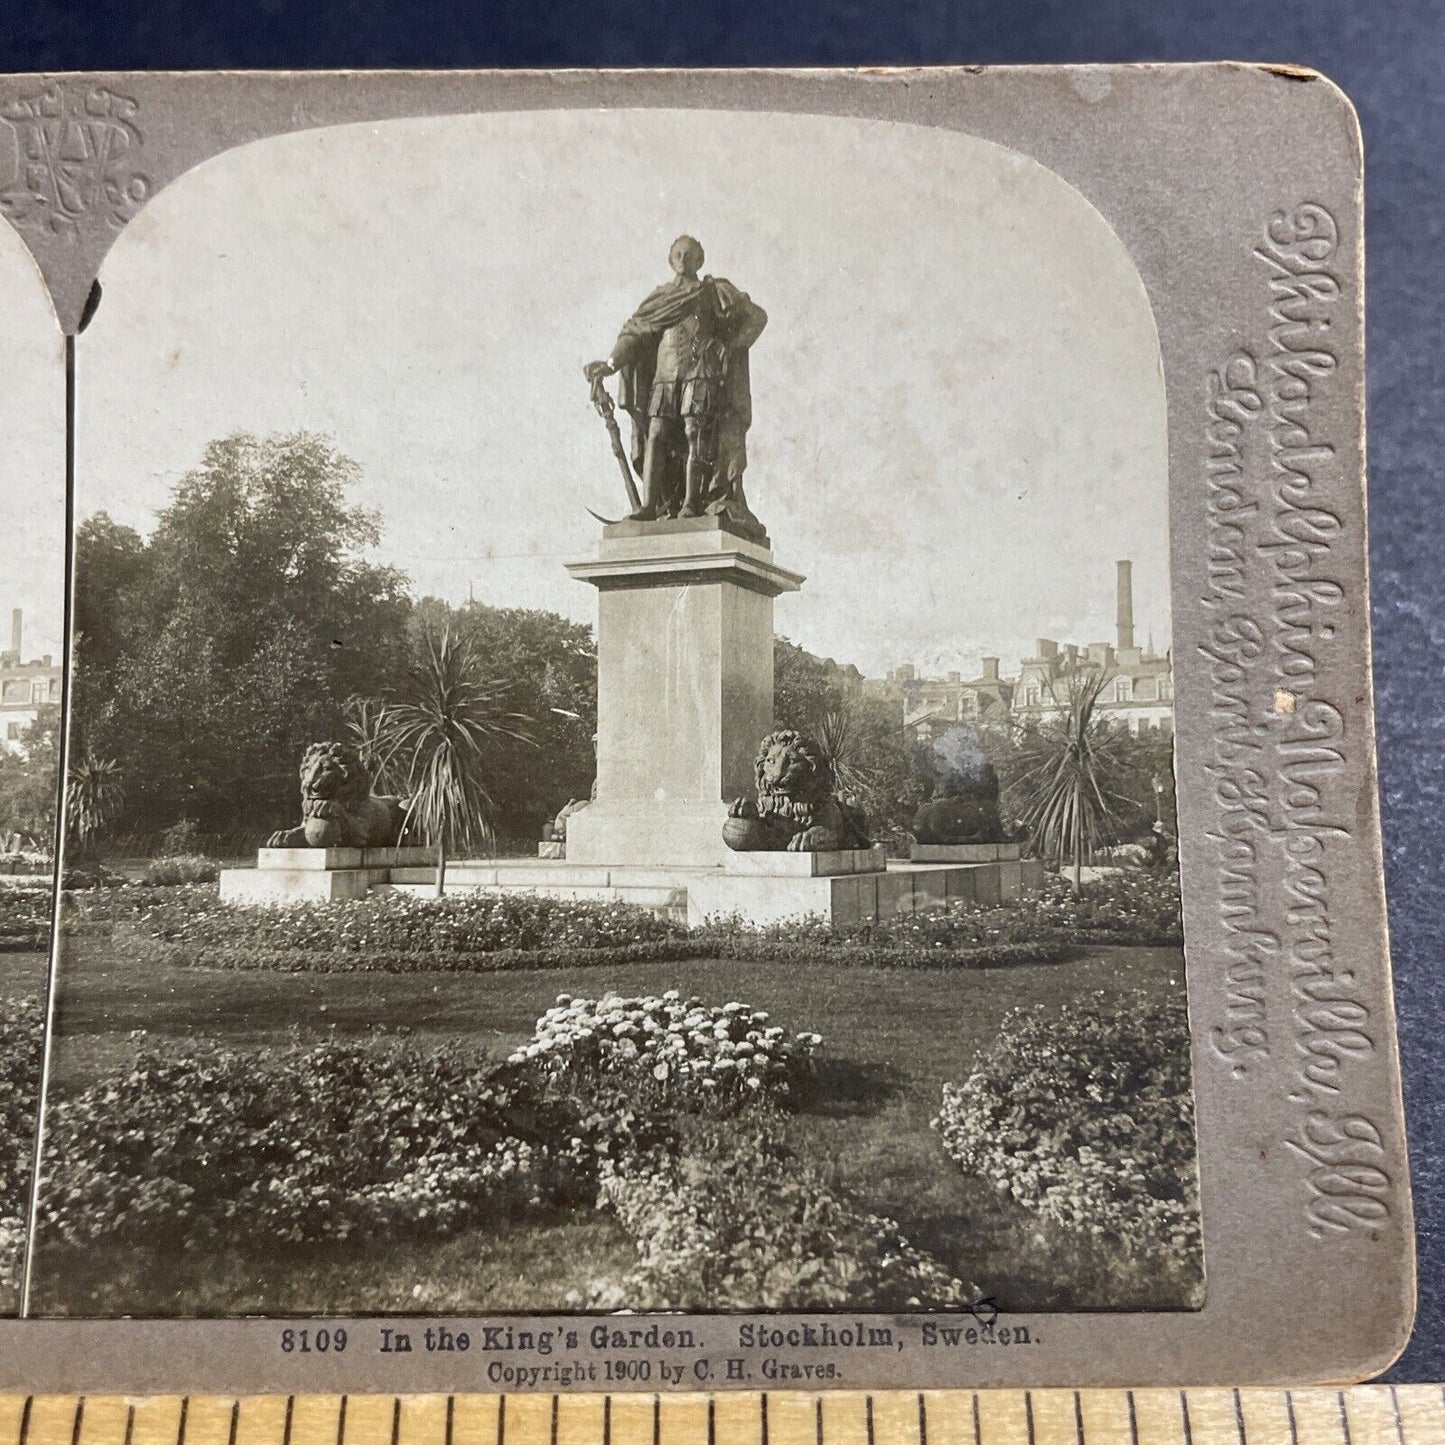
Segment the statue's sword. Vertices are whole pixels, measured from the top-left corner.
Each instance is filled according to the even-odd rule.
[[[591,401],[603,420],[609,435],[612,449],[621,470],[631,510],[640,510],[642,504],[634,479],[631,465],[623,442],[615,415],[615,405],[604,385],[602,375],[597,375],[591,383]]]

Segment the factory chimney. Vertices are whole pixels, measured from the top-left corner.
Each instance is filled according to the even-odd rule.
[[[13,608],[12,613],[11,648],[17,664],[22,661],[22,626],[23,614],[21,608]]]
[[[1119,560],[1117,564],[1116,643],[1117,651],[1121,653],[1134,648],[1134,630],[1132,596],[1132,565],[1130,560]]]

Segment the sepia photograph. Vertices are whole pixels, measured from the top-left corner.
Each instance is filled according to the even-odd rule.
[[[460,115],[333,126],[253,141],[197,165],[146,202],[113,241],[75,355],[75,481],[63,877],[28,1277],[29,1313],[80,1318],[547,1312],[1197,1311],[1206,1301],[1179,863],[1165,368],[1151,303],[1127,246],[1083,194],[1029,154],[963,133],[838,115],[618,108]],[[6,1030],[38,1028],[49,931],[61,675],[59,588],[18,582],[4,682],[3,871],[39,878],[26,934],[7,922]],[[30,1137],[7,1158],[0,1245],[24,1235]]]
[[[0,879],[0,1318],[20,1313],[45,1035],[45,1001],[56,878],[55,850],[63,668],[66,504],[63,346],[43,281],[15,230],[0,221],[0,309],[6,318],[7,382],[0,390],[0,425],[7,442],[0,452],[0,538],[5,539],[0,579]]]

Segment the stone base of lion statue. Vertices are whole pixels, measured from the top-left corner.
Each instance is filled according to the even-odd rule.
[[[436,863],[433,849],[422,847],[359,848],[264,847],[258,850],[256,868],[224,869],[220,877],[220,897],[224,902],[284,904],[298,902],[340,902],[363,898],[374,887],[390,880],[392,870],[411,867],[428,867]]]
[[[687,882],[687,918],[694,926],[713,918],[741,917],[759,926],[815,918],[838,926],[864,924],[917,915],[958,903],[994,905],[1036,892],[1042,886],[1044,870],[1038,859],[959,863],[888,860],[885,864],[880,848],[823,853],[758,853],[733,855],[721,870],[700,871]],[[856,871],[842,871],[838,865],[844,860],[854,863]],[[809,862],[816,871],[799,872]]]
[[[929,843],[913,841],[910,847],[910,858],[917,862],[951,863],[979,863],[999,861],[1018,861],[1022,855],[1021,844],[1014,842]]]
[[[887,867],[887,849],[881,843],[862,848],[798,851],[732,851],[724,859],[724,870],[731,875],[749,877],[831,877],[885,872]]]

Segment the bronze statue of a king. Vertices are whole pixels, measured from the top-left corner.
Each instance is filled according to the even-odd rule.
[[[701,245],[688,235],[674,241],[668,259],[675,276],[651,292],[623,326],[608,360],[592,362],[584,369],[601,409],[607,401],[597,395],[605,375],[619,375],[619,404],[632,421],[631,463],[643,481],[641,504],[631,512],[631,520],[722,515],[761,531],[761,525],[749,509],[743,490],[747,432],[751,419],[748,350],[767,324],[766,313],[727,279],[698,275],[705,257]]]

